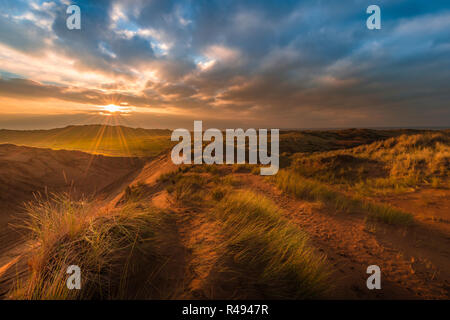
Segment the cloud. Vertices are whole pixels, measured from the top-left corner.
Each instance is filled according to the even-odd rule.
[[[378,1],[382,11],[382,30],[370,31],[365,27],[367,1],[352,1],[344,5],[340,2],[294,1],[166,1],[99,0],[95,1],[73,1],[82,8],[82,30],[67,30],[65,22],[67,5],[60,1],[8,2],[9,6],[1,7],[0,24],[0,71],[4,74],[17,74],[25,79],[0,78],[0,95],[8,97],[43,100],[50,99],[90,105],[103,104],[107,100],[117,99],[139,108],[155,108],[179,114],[194,114],[211,119],[228,119],[231,127],[240,117],[257,126],[283,127],[416,125],[422,121],[424,125],[441,124],[444,117],[449,115],[450,81],[450,39],[449,35],[450,7],[448,1]]]
[[[47,32],[38,26],[32,21],[25,18],[20,19],[10,16],[0,15],[0,39],[2,43],[7,45],[20,51],[32,54],[36,54],[45,47],[44,39],[45,41],[45,35],[49,36]]]
[[[130,105],[138,107],[157,107],[160,103],[157,99],[145,96],[140,96],[118,93],[110,93],[97,90],[93,90],[76,87],[71,87],[43,84],[31,80],[12,78],[14,79],[4,79],[0,78],[0,96],[5,97],[32,99],[56,99],[90,105],[104,105],[112,102],[121,103],[127,103]]]

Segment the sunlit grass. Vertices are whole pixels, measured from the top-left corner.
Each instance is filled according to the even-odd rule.
[[[139,291],[157,287],[159,285],[145,282],[159,270],[166,260],[160,246],[166,233],[170,217],[151,207],[145,206],[141,203],[130,203],[116,210],[105,212],[99,209],[94,203],[72,199],[69,194],[51,196],[50,198],[39,198],[27,205],[28,216],[26,220],[26,226],[31,231],[30,237],[37,242],[38,246],[29,262],[31,274],[29,280],[18,284],[12,293],[12,297],[18,299],[104,299],[133,298]],[[66,286],[66,268],[71,265],[78,265],[82,271],[82,290],[68,290]],[[142,288],[133,287],[132,292],[128,291],[128,284],[135,277],[139,277]]]
[[[309,242],[306,234],[283,218],[279,208],[267,198],[248,191],[235,193],[229,193],[224,197],[218,197],[218,205],[214,212],[216,217],[220,220],[226,237],[225,248],[225,256],[229,256],[236,265],[235,276],[248,285],[257,287],[261,295],[275,299],[299,299],[319,297],[326,289],[327,278],[329,274],[325,265],[324,258],[315,251]]]
[[[383,195],[405,193],[422,186],[441,187],[446,187],[450,176],[449,164],[450,158],[450,131],[440,131],[410,135],[403,135],[349,149],[345,149],[311,154],[298,154],[294,156],[291,168],[303,176],[324,182],[328,184],[341,185],[364,196],[379,194]]]
[[[169,150],[173,144],[170,140],[170,130],[157,130],[137,129],[119,126],[116,126],[114,120],[111,119],[103,125],[71,126],[65,128],[48,130],[18,131],[0,130],[0,143],[9,143],[44,148],[74,150],[110,156],[126,156],[149,157],[157,155],[166,150]]]
[[[366,214],[367,218],[390,224],[401,225],[407,225],[413,222],[413,216],[398,209],[389,206],[385,204],[380,204],[372,202],[360,197],[346,195],[331,188],[323,183],[309,179],[307,179],[302,176],[291,171],[281,170],[274,179],[279,188],[301,199],[321,202],[335,210],[346,212],[361,212]]]

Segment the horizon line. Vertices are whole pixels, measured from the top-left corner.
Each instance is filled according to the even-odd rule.
[[[371,130],[445,130],[450,129],[450,126],[367,126],[363,127],[349,126],[344,126],[342,127],[283,127],[276,128],[268,127],[265,128],[261,127],[236,127],[235,129],[239,128],[246,129],[252,128],[257,129],[278,129],[281,131],[320,131],[343,130],[364,130],[362,129]],[[71,127],[85,127],[92,126],[113,127],[121,127],[133,129],[153,130],[166,131],[172,131],[176,129],[164,128],[146,128],[138,126],[119,125],[103,124],[99,123],[95,124],[73,124],[60,127],[48,128],[22,129],[14,129],[0,128],[0,130],[5,131],[47,131],[59,129],[63,129]],[[224,128],[214,127],[220,130],[224,130],[229,128]]]

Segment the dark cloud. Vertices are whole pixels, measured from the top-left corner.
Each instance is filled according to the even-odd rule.
[[[137,107],[171,107],[208,116],[231,120],[244,117],[257,126],[302,127],[409,125],[442,125],[450,114],[448,103],[450,96],[450,4],[446,1],[427,1],[411,0],[393,1],[381,0],[377,3],[382,9],[382,30],[370,31],[365,27],[366,9],[371,1],[326,2],[312,1],[234,1],[230,0],[176,1],[169,0],[131,1],[100,0],[96,1],[75,1],[82,9],[82,30],[66,29],[66,5],[60,2],[49,8],[31,8],[22,2],[9,8],[11,17],[0,16],[0,43],[25,52],[37,52],[48,49],[73,59],[75,68],[84,72],[97,72],[111,77],[111,83],[98,84],[101,89],[118,90],[115,94],[77,87],[48,85],[28,80],[0,79],[0,92],[2,96],[50,98],[89,104],[101,104],[114,95],[119,99]],[[11,18],[27,11],[44,20],[53,19],[48,31],[34,20]],[[128,85],[139,81],[148,82],[138,92],[124,93]],[[43,38],[52,38],[52,42],[42,42]],[[155,78],[147,78],[152,71]]]
[[[46,31],[41,28],[36,26],[33,22],[25,20],[23,21],[15,21],[0,14],[0,38],[1,42],[20,51],[32,54],[36,54],[45,47],[43,40],[45,39],[45,35],[49,35]]]
[[[70,87],[42,84],[34,81],[23,79],[4,79],[0,78],[0,95],[4,97],[35,99],[47,99],[51,98],[84,104],[97,105],[106,105],[112,102],[125,103],[138,107],[156,107],[161,104],[158,100],[148,96],[137,96],[129,94],[115,93],[108,93],[98,90],[86,89],[75,87]]]

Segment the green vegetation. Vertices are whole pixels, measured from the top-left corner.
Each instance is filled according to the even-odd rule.
[[[184,206],[193,207],[202,207],[206,195],[204,187],[208,184],[209,180],[206,176],[196,172],[196,166],[182,166],[176,170],[161,175],[157,181],[158,183],[163,185],[169,193],[173,195],[174,199]]]
[[[173,196],[180,206],[190,208],[194,202],[196,210],[209,213],[205,217],[214,223],[219,223],[223,238],[219,247],[220,257],[214,272],[225,275],[224,277],[238,286],[244,295],[252,296],[252,292],[260,296],[276,299],[297,299],[318,297],[324,293],[327,287],[326,281],[329,274],[324,262],[325,257],[317,253],[309,243],[307,235],[297,227],[291,224],[283,217],[279,208],[267,198],[245,190],[237,192],[233,189],[238,185],[242,185],[242,181],[230,174],[217,179],[211,172],[223,173],[224,168],[210,169],[198,171],[198,166],[190,166],[167,174],[159,180]]]
[[[28,131],[6,130],[0,130],[0,143],[8,143],[27,146],[44,148],[74,150],[110,156],[126,156],[147,157],[154,156],[170,148],[173,144],[170,140],[170,130],[152,130],[119,126],[86,125],[84,126],[70,126],[63,128],[48,130],[34,130]]]
[[[155,185],[149,186],[142,183],[126,188],[122,198],[114,209],[99,209],[95,202],[75,199],[66,194],[45,199],[39,198],[26,206],[28,217],[25,223],[37,245],[29,262],[32,277],[25,283],[18,283],[12,297],[28,299],[74,299],[161,298],[182,297],[178,293],[191,293],[184,283],[174,283],[172,271],[177,269],[167,267],[170,251],[182,256],[187,248],[193,250],[174,263],[181,266],[182,274],[176,276],[184,281],[193,275],[182,273],[193,265],[182,265],[190,254],[194,262],[202,260],[194,251],[210,254],[199,268],[205,272],[202,284],[211,289],[225,279],[237,291],[250,298],[290,299],[318,298],[326,294],[330,273],[323,255],[317,253],[303,230],[290,222],[278,206],[268,198],[247,189],[258,186],[259,167],[254,165],[182,165],[177,170],[160,175]],[[319,202],[332,211],[355,213],[367,220],[402,226],[413,224],[413,215],[367,197],[374,194],[402,192],[425,185],[437,188],[448,188],[450,149],[449,131],[399,135],[383,132],[386,140],[380,141],[382,134],[366,130],[345,130],[341,132],[289,132],[282,135],[282,143],[294,140],[294,144],[289,147],[291,151],[309,147],[320,152],[282,153],[287,169],[281,169],[277,175],[269,178],[279,189],[300,199]],[[127,129],[126,140],[136,156],[159,152],[168,147],[168,136],[156,134],[147,139],[135,138],[146,146],[133,144],[133,135],[139,136],[140,129]],[[67,290],[65,284],[67,267],[72,264],[80,266],[83,271],[83,291]],[[160,210],[151,206],[153,193],[164,189],[169,193],[157,193],[177,206],[174,210]],[[81,136],[79,142],[67,142],[75,137],[65,132],[64,139],[51,140],[46,131],[45,140],[80,147],[85,143]],[[346,147],[372,140],[376,142],[347,149],[333,150],[342,138]],[[100,142],[95,150],[108,149],[108,144],[122,135],[118,134],[108,142]],[[115,127],[106,127],[105,132],[114,137]],[[214,234],[203,237],[202,232],[213,230]],[[363,132],[362,138],[355,141],[355,134]],[[301,142],[295,140],[301,136],[309,138]],[[95,132],[93,126],[87,126],[86,131]],[[151,146],[151,141],[165,144]],[[180,240],[188,234],[193,238]],[[116,146],[113,152],[123,152]],[[335,141],[326,147],[326,142]],[[182,249],[173,252],[174,247]],[[193,235],[191,228],[198,232]]]
[[[18,283],[11,296],[20,299],[79,299],[166,298],[184,290],[183,283],[167,286],[168,279],[158,275],[165,270],[168,259],[167,249],[175,245],[171,241],[176,238],[174,214],[150,207],[145,196],[148,186],[141,184],[126,189],[120,206],[111,210],[99,209],[95,202],[74,199],[68,194],[54,195],[49,198],[38,198],[26,206],[29,217],[25,221],[33,239],[39,244],[29,262],[31,275],[27,283]],[[209,173],[195,173],[195,166],[186,166],[160,177],[157,185],[166,187],[181,208],[195,208],[197,212],[210,212],[206,217],[218,223],[224,238],[219,247],[220,256],[215,272],[228,274],[232,270],[231,277],[239,282],[250,295],[255,289],[258,295],[278,299],[312,298],[321,296],[327,288],[326,280],[329,274],[324,262],[324,256],[317,254],[309,244],[307,235],[284,218],[276,205],[266,198],[248,191],[235,193],[231,186],[217,185],[219,181]],[[82,271],[83,290],[66,290],[67,269],[68,265],[78,265]]]
[[[202,187],[206,184],[206,180],[204,177],[197,174],[188,174],[179,176],[174,186],[173,193],[176,201],[181,201],[184,205],[197,206],[201,206],[203,201],[204,196],[201,191]]]
[[[240,178],[231,175],[227,175],[221,179],[222,184],[234,187],[239,187],[242,183]]]
[[[149,157],[169,149],[174,143],[170,141],[171,130],[133,128],[121,126],[101,125],[83,125],[47,130],[0,130],[0,143],[8,143],[45,148],[74,150],[110,156],[126,156]],[[313,152],[334,150],[353,147],[398,136],[402,134],[411,134],[421,132],[416,130],[380,130],[358,129],[348,129],[348,130],[314,131],[281,131],[280,136],[280,151],[282,155],[280,160],[283,168],[285,162],[289,163],[289,155],[300,152]]]
[[[137,185],[129,186],[126,187],[124,193],[123,197],[123,201],[128,202],[136,202],[142,200],[142,199],[146,194],[146,185],[141,182],[140,181]]]
[[[317,152],[321,152],[342,149],[351,148],[362,145],[384,140],[388,138],[399,136],[403,134],[407,135],[423,132],[418,130],[383,130],[361,129],[347,129],[343,130],[337,130],[317,131],[319,130],[286,131],[280,132],[280,153],[292,154],[302,152],[308,153]]]
[[[309,244],[307,235],[298,228],[294,226],[281,216],[280,209],[268,199],[249,191],[235,193],[231,193],[222,199],[215,210],[216,217],[221,221],[226,238],[224,255],[230,257],[236,266],[235,276],[248,285],[257,287],[263,296],[278,299],[291,299],[312,298],[320,296],[326,290],[326,281],[328,274],[324,262],[324,257],[317,254]]]
[[[291,168],[301,175],[305,177],[333,184],[341,184],[349,190],[365,196],[379,194],[401,193],[413,190],[418,187],[426,185],[434,187],[447,187],[450,175],[450,131],[441,131],[439,132],[428,132],[412,135],[403,135],[349,149],[309,154],[301,153],[294,155]]]
[[[31,233],[31,237],[38,242],[39,246],[29,262],[31,273],[30,280],[23,284],[19,284],[13,293],[13,297],[20,299],[110,299],[136,296],[150,288],[155,288],[159,284],[151,282],[167,259],[161,246],[170,225],[170,216],[162,214],[159,210],[139,203],[132,203],[112,212],[101,212],[94,203],[71,199],[70,194],[55,195],[48,199],[39,198],[27,205],[28,218],[26,224]],[[66,283],[67,276],[66,272],[68,265],[77,265],[81,268],[83,290],[67,290]],[[139,272],[145,270],[143,279]],[[136,289],[136,278],[140,286]],[[134,293],[130,296],[129,288]]]
[[[301,199],[312,201],[319,201],[334,209],[346,212],[362,212],[367,214],[367,218],[390,224],[401,225],[407,225],[412,223],[413,219],[412,215],[384,204],[377,204],[359,197],[346,195],[331,188],[320,182],[308,179],[296,173],[285,170],[281,170],[275,177],[275,182],[279,188]]]

